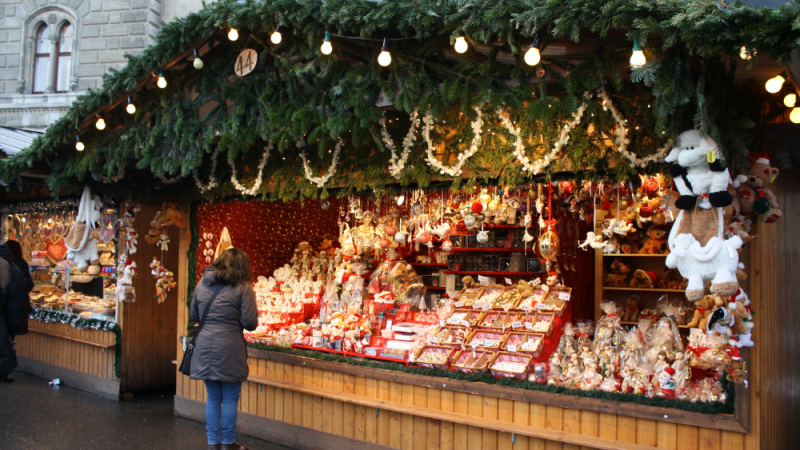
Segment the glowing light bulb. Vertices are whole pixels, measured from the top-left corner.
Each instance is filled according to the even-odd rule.
[[[167,84],[167,82],[163,74],[163,72],[160,72],[158,77],[157,86],[162,89],[166,88]]]
[[[134,103],[133,104],[132,99],[129,95],[126,109],[126,111],[130,114],[134,114],[136,111],[136,107]]]
[[[228,37],[230,41],[234,41],[238,40],[239,36],[238,30],[235,28],[231,28],[228,34]]]
[[[460,54],[461,54],[465,53],[468,49],[468,44],[464,36],[457,36],[454,46],[455,51]]]
[[[278,28],[271,34],[271,38],[270,39],[273,44],[280,44],[282,40],[282,35]]]
[[[797,99],[797,95],[793,93],[789,93],[791,94],[787,94],[784,98],[784,105],[787,107],[791,108],[795,107]]]
[[[325,33],[325,37],[321,47],[321,53],[325,55],[330,55],[332,52],[332,45],[331,41],[330,32],[326,31]]]
[[[97,119],[96,124],[96,128],[99,130],[104,130],[106,127],[106,125],[103,118],[101,117]]]
[[[631,57],[629,61],[631,67],[636,68],[643,67],[646,63],[646,58],[643,52],[643,49],[639,43],[638,38],[634,38],[633,45],[633,51]]]
[[[765,85],[767,92],[772,93],[776,93],[780,91],[786,79],[781,73],[775,77],[768,80]]]
[[[392,60],[391,55],[388,50],[388,41],[385,37],[383,45],[382,50],[378,57],[378,62],[382,67],[386,67],[390,65]]]
[[[200,70],[204,67],[204,63],[202,59],[200,58],[198,54],[197,49],[194,49],[193,52],[194,59],[193,62],[193,66],[196,70]]]
[[[76,146],[75,146],[77,151],[83,151],[85,148],[84,143],[80,141],[80,137],[78,134],[76,137]]]
[[[794,108],[793,108],[790,114],[790,120],[791,122],[796,124],[800,123],[800,108],[796,107]]]
[[[523,57],[527,65],[531,66],[535,66],[540,62],[541,58],[540,49],[539,51],[540,43],[540,34],[535,34],[531,43],[530,47]]]

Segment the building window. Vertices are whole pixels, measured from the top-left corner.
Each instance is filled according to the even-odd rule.
[[[72,71],[72,50],[74,35],[74,27],[68,22],[61,27],[59,34],[56,64],[57,64],[55,73],[57,74],[56,87],[56,92],[65,92],[69,91],[70,78]]]
[[[48,78],[50,59],[50,51],[49,28],[47,24],[42,23],[36,32],[35,43],[34,68],[33,93],[44,93],[48,85]]]

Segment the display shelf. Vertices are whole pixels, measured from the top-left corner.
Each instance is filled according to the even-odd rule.
[[[623,254],[619,253],[621,254],[603,254],[603,257],[657,257],[664,258],[670,254]]]
[[[628,321],[620,321],[620,324],[623,325],[638,325],[638,322]],[[677,324],[678,328],[684,329],[686,329],[691,328],[686,325],[678,325]]]
[[[446,267],[449,265],[445,263],[427,263],[429,264],[421,263],[411,263],[411,266],[416,267]]]
[[[514,272],[492,271],[443,271],[444,274],[467,275],[482,275],[499,276],[503,275],[510,276],[525,276],[542,275],[542,272]]]
[[[681,293],[685,293],[685,290],[681,289],[674,289],[652,288],[644,288],[622,287],[603,287],[602,290],[617,291],[634,291],[643,292],[641,291],[650,292],[666,292]]]
[[[453,247],[451,252],[508,252],[523,252],[527,250],[524,248],[469,248],[457,247],[459,248]],[[529,251],[533,252],[531,249],[527,249]]]

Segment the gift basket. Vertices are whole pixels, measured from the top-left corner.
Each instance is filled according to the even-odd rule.
[[[498,352],[493,358],[489,365],[489,369],[492,374],[497,377],[501,377],[522,379],[526,379],[530,370],[533,357],[529,355],[514,353],[502,352]]]
[[[427,345],[427,344],[417,348],[413,355],[413,362],[417,365],[424,367],[445,370],[447,369],[449,361],[455,350],[455,348],[436,345]]]

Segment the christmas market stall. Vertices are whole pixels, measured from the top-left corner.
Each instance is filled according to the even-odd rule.
[[[259,316],[257,330],[243,332],[251,373],[242,388],[238,431],[292,447],[439,449],[559,448],[688,449],[788,448],[799,436],[789,419],[796,413],[796,314],[797,212],[788,206],[800,193],[794,137],[800,130],[800,106],[796,108],[800,9],[793,5],[768,10],[706,1],[630,2],[409,2],[265,0],[258,2],[218,2],[163,27],[156,42],[85,96],[27,150],[0,162],[0,176],[10,186],[26,186],[25,171],[47,159],[47,185],[51,192],[89,192],[118,199],[117,215],[138,202],[163,205],[147,237],[158,257],[149,263],[157,298],[175,299],[172,342],[179,361],[197,325],[188,317],[192,296],[203,270],[230,246],[246,251],[251,260]],[[202,382],[176,374],[175,414],[202,421],[206,395]],[[18,212],[6,211],[19,240],[62,224],[63,213],[39,214],[29,233]],[[34,301],[71,308],[87,318],[71,319],[37,309],[33,315],[74,325],[99,312],[79,309],[81,300],[50,301],[45,288]],[[128,272],[127,259],[116,257],[116,273]],[[118,253],[127,248],[118,234]]]

